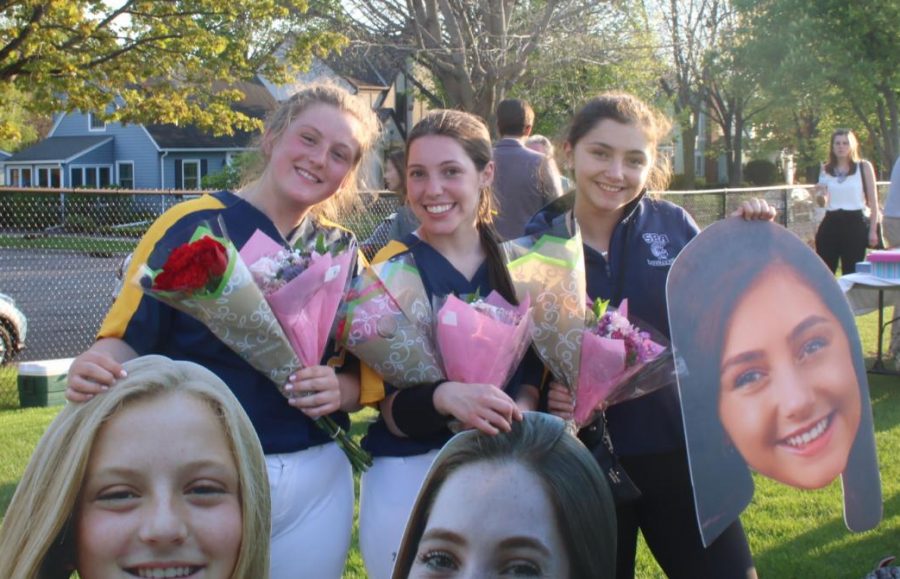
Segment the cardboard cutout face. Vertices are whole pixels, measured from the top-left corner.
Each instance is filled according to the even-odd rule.
[[[392,579],[471,577],[612,577],[615,573],[615,505],[605,478],[592,454],[571,434],[563,420],[545,413],[525,412],[522,421],[514,421],[511,430],[492,436],[476,430],[463,431],[449,440],[437,454],[422,485],[408,521],[393,569]]]
[[[840,476],[843,482],[845,519],[851,531],[871,530],[881,519],[881,495],[865,368],[853,316],[837,283],[824,264],[804,243],[783,228],[771,223],[727,219],[706,229],[683,250],[673,265],[667,284],[670,323],[696,508],[704,545],[708,545],[739,516],[752,497],[753,484],[747,467],[784,484],[805,489],[822,488]]]

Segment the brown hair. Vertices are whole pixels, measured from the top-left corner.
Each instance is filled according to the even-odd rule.
[[[457,110],[435,110],[423,117],[414,127],[410,133],[407,142],[408,151],[415,140],[425,136],[443,136],[451,138],[459,144],[481,173],[492,159],[492,146],[488,129],[484,122],[477,116]],[[499,239],[493,224],[493,217],[495,202],[492,190],[489,185],[480,190],[479,204],[477,214],[477,227],[483,248],[487,256],[489,276],[491,284],[508,302],[518,304],[511,280],[499,247]]]
[[[359,169],[362,159],[371,153],[380,133],[379,122],[376,115],[366,103],[335,84],[327,83],[317,83],[302,89],[283,102],[267,116],[264,130],[258,141],[260,155],[255,167],[250,170],[244,180],[245,186],[254,181],[264,172],[270,160],[263,143],[277,141],[294,119],[309,107],[318,104],[330,105],[355,118],[359,124],[358,138],[360,147],[342,187],[330,198],[316,205],[312,210],[315,214],[334,221],[356,203],[357,199],[355,193],[359,186],[357,182]]]
[[[385,159],[385,164],[392,164],[400,177],[400,183],[399,188],[396,192],[398,195],[400,204],[405,203],[406,197],[406,156],[405,151],[401,148],[395,149],[387,153]]]
[[[421,487],[406,527],[394,568],[393,579],[407,579],[436,497],[446,480],[463,467],[481,462],[520,465],[534,473],[540,481],[556,515],[556,525],[567,551],[571,579],[592,579],[600,577],[612,577],[615,573],[616,533],[615,505],[604,475],[590,452],[567,429],[563,419],[544,413],[526,412],[523,421],[513,423],[511,431],[492,436],[473,430],[462,432],[449,441],[438,454]]]
[[[625,92],[609,92],[600,94],[589,101],[575,114],[566,135],[565,142],[572,148],[601,121],[608,119],[624,124],[634,126],[641,130],[647,138],[654,155],[652,166],[647,181],[647,188],[658,191],[665,189],[671,176],[671,169],[667,158],[658,154],[656,150],[659,143],[671,130],[671,123],[660,113],[635,96]]]
[[[519,99],[505,99],[500,102],[496,111],[498,132],[502,136],[520,137],[525,135],[527,128],[533,126],[534,120],[534,113],[531,107],[526,101]]]
[[[825,171],[830,175],[834,176],[838,161],[834,151],[834,141],[837,136],[847,136],[850,146],[850,167],[849,174],[851,175],[855,173],[860,162],[861,158],[859,151],[859,142],[857,137],[851,129],[845,129],[841,128],[834,131],[830,137],[829,154],[829,159],[825,166]]]

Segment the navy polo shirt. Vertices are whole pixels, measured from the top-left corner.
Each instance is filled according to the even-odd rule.
[[[254,426],[266,454],[294,452],[331,441],[328,435],[317,427],[311,419],[288,404],[276,385],[257,371],[217,338],[199,321],[145,294],[133,284],[126,283],[103,323],[97,338],[110,337],[121,338],[139,354],[161,354],[174,359],[195,362],[211,370],[225,382],[239,400]],[[198,226],[209,222],[216,232],[223,226],[228,237],[239,249],[258,228],[273,239],[290,246],[267,216],[246,201],[230,192],[224,191],[178,204],[160,217],[151,227],[136,248],[126,280],[134,279],[141,264],[146,263],[153,269],[160,269],[172,248],[188,241]],[[290,236],[292,241],[307,240],[323,235],[327,243],[334,243],[353,234],[309,217]],[[346,413],[336,413],[331,416],[346,429],[350,425]]]
[[[408,249],[404,253],[410,253],[416,264],[429,300],[436,296],[478,294],[485,297],[494,289],[490,284],[487,261],[483,262],[470,281],[465,278],[447,259],[427,243],[412,233],[402,240]],[[389,431],[383,418],[380,414],[377,421],[370,426],[361,446],[375,456],[410,456],[419,455],[442,447],[453,434],[447,427],[427,438],[397,437]],[[526,383],[538,385],[541,371],[540,363],[530,349],[503,390],[515,399],[521,384]],[[389,384],[385,384],[386,395],[397,390]]]
[[[611,238],[607,258],[588,246],[584,246],[588,296],[592,299],[612,299],[614,306],[627,297],[629,313],[658,330],[669,339],[669,329],[665,285],[670,266],[680,251],[700,231],[692,217],[683,209],[669,202],[653,199],[643,194],[628,205]],[[617,453],[624,456],[654,453],[684,448],[684,435],[677,390],[674,384],[640,398],[610,407],[606,412],[611,436]],[[574,201],[574,193],[569,193],[543,209],[533,217],[526,229],[528,235],[551,234],[562,237],[571,237],[570,214]]]

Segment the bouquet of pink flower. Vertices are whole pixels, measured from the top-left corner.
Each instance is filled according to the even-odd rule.
[[[530,343],[530,300],[528,296],[517,306],[512,305],[493,290],[485,299],[478,298],[468,302],[452,295],[436,300],[433,308],[437,311],[435,333],[436,341],[447,379],[458,382],[469,383],[491,384],[502,388],[518,366]]]
[[[352,240],[334,255],[306,250],[286,250],[258,230],[240,253],[227,237],[215,235],[207,224],[196,228],[189,242],[172,249],[161,269],[154,271],[144,264],[138,282],[145,293],[197,319],[225,344],[281,389],[292,373],[305,365],[317,365],[323,354],[338,303],[345,287],[355,250]],[[316,424],[341,446],[355,468],[365,470],[370,463],[369,457],[332,418],[325,416],[316,420]],[[257,264],[265,254],[268,264],[258,266],[255,275],[246,263]],[[299,279],[305,279],[306,287],[294,287]],[[317,246],[324,246],[324,239],[318,237]],[[290,310],[296,306],[300,311],[296,314]]]
[[[587,301],[582,240],[577,228],[569,239],[546,235],[538,239],[526,238],[507,243],[504,248],[510,259],[508,267],[518,295],[532,298],[534,322],[532,336],[536,351],[553,376],[572,392],[576,400],[576,424],[583,425],[601,403],[609,405],[641,396],[672,382],[671,372],[666,364],[667,341],[661,335],[649,333],[649,326],[629,321],[625,301],[617,312],[599,304],[594,312]]]
[[[649,364],[660,366],[671,357],[662,337],[640,327],[629,319],[626,299],[615,309],[608,307],[609,302],[597,299],[594,303],[582,341],[581,361],[576,390],[575,421],[579,424],[585,424],[601,402],[608,406],[646,394],[668,383],[650,372]]]
[[[257,229],[240,251],[241,258],[249,265],[249,270],[285,333],[300,361],[305,366],[318,365],[323,356],[341,299],[351,279],[350,270],[356,248],[352,240],[326,246],[321,235],[317,236],[314,248],[306,247],[287,249]]]

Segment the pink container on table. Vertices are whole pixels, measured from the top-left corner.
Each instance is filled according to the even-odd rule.
[[[890,279],[900,280],[900,250],[888,250],[884,251],[871,251],[867,257],[867,261],[871,263],[872,273],[879,277]]]

